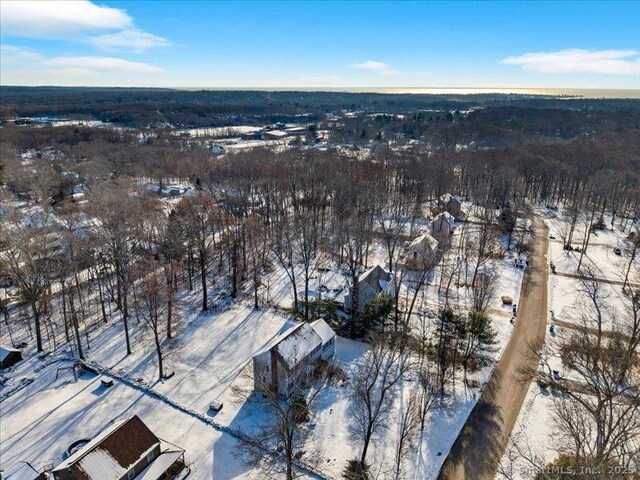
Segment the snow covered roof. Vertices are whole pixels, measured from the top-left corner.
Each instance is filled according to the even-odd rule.
[[[288,136],[288,132],[277,130],[272,130],[263,133],[263,136],[279,139]]]
[[[180,457],[184,452],[179,450],[175,450],[173,451],[166,451],[162,453],[148,466],[136,477],[136,480],[156,480],[161,479],[166,472]]]
[[[431,253],[436,250],[439,242],[428,233],[425,233],[414,240],[410,245],[409,249],[412,251],[422,253]]]
[[[335,333],[327,323],[324,319],[319,319],[311,323],[312,327],[315,331],[321,338],[323,343],[327,343],[330,339],[335,337]]]
[[[360,284],[365,283],[369,284],[376,294],[384,291],[391,277],[391,273],[387,271],[379,265],[376,265],[360,275],[359,280]]]
[[[0,347],[0,362],[2,362],[12,353],[16,353],[21,354],[20,350],[14,348],[8,347]]]
[[[434,218],[432,223],[437,221],[441,219],[441,218],[445,220],[448,224],[453,225],[455,222],[455,217],[450,213],[446,211],[439,214]]]
[[[321,318],[311,323],[304,322],[294,326],[287,330],[275,339],[267,344],[268,345],[253,356],[255,357],[259,356],[269,351],[277,351],[289,368],[293,368],[318,346],[330,340],[335,334],[329,325]]]
[[[117,480],[125,476],[129,469],[159,445],[159,440],[148,428],[137,415],[129,418],[116,421],[83,447],[53,469],[53,473],[67,471],[76,478],[88,480]]]
[[[458,195],[453,195],[449,193],[444,194],[440,196],[440,201],[446,204],[447,203],[453,200],[459,203],[463,202],[462,201],[462,198]]]
[[[284,339],[276,345],[276,349],[289,368],[293,368],[301,361],[322,342],[320,335],[307,323],[303,323]]]

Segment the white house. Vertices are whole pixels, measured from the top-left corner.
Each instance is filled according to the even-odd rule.
[[[379,264],[362,273],[358,278],[358,296],[357,309],[359,312],[363,311],[367,304],[382,294],[385,293],[393,296],[395,292],[395,277],[393,273],[385,270]],[[351,311],[353,302],[351,293],[350,292],[344,296],[344,307],[346,311]]]
[[[407,268],[415,270],[426,268],[430,268],[435,263],[438,249],[438,241],[428,233],[425,233],[414,240],[408,247],[406,255],[406,264]]]
[[[312,376],[314,368],[320,360],[331,362],[335,356],[335,333],[323,319],[319,319],[311,323],[301,323],[292,327],[283,333],[253,356],[254,382],[256,390],[266,390],[275,391],[282,396],[286,396],[293,392],[297,385],[304,384]]]
[[[446,244],[449,242],[455,226],[455,219],[453,215],[446,211],[437,215],[431,222],[431,235],[438,240],[439,244]]]

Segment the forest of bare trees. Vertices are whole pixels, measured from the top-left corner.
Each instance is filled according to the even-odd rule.
[[[393,478],[402,478],[403,458],[422,430],[428,411],[456,387],[456,373],[484,365],[496,341],[487,313],[496,280],[490,261],[498,255],[498,236],[507,235],[507,248],[528,249],[524,232],[516,230],[516,217],[528,215],[531,205],[565,206],[571,219],[561,241],[569,248],[581,237],[579,269],[590,275],[582,257],[589,249],[592,233],[607,219],[624,230],[640,217],[640,140],[633,125],[592,138],[570,134],[534,142],[549,132],[536,131],[486,149],[456,151],[450,148],[427,149],[423,144],[395,150],[382,143],[367,156],[354,156],[340,149],[254,149],[212,159],[205,148],[177,137],[160,135],[144,145],[127,130],[96,130],[80,128],[41,128],[27,134],[20,126],[2,128],[0,181],[2,185],[1,276],[18,290],[19,308],[10,310],[3,304],[3,330],[25,329],[40,353],[69,348],[81,360],[92,347],[92,334],[101,324],[115,322],[124,333],[123,353],[129,355],[138,347],[131,325],[140,325],[154,346],[160,380],[167,374],[162,341],[179,334],[180,316],[175,306],[178,292],[196,292],[203,313],[217,306],[211,292],[233,299],[248,295],[255,309],[271,307],[265,277],[276,266],[285,272],[292,291],[292,314],[307,322],[336,308],[330,301],[309,298],[310,283],[325,261],[344,270],[353,302],[350,315],[326,315],[338,334],[371,342],[365,362],[349,383],[354,433],[361,454],[348,465],[349,478],[366,478],[370,468],[369,443],[386,428],[395,388],[404,374],[417,378],[399,413],[401,434],[396,445]],[[548,378],[553,388],[565,390],[573,402],[559,403],[555,413],[563,447],[574,459],[598,466],[630,464],[629,444],[640,437],[638,385],[639,301],[629,276],[639,243],[636,237],[623,290],[629,297],[631,325],[611,335],[602,331],[604,313],[595,274],[582,283],[585,297],[584,327],[565,339],[558,355],[576,371],[590,391],[575,391]],[[454,192],[482,207],[476,238],[463,240],[459,249],[443,253],[439,291],[447,293],[454,282],[468,289],[474,307],[467,313],[446,302],[431,319],[418,305],[424,286],[430,282],[435,255],[425,252],[412,270],[404,269],[404,234],[448,192]],[[292,464],[301,442],[298,397],[284,403],[263,396],[277,423],[261,425],[260,442],[280,441],[285,451],[287,478],[293,478]],[[374,240],[382,243],[389,269],[398,273],[394,293],[358,314],[359,276],[367,269]],[[461,138],[468,140],[484,113],[476,113],[467,124],[434,125],[427,128],[444,146]],[[193,184],[194,193],[167,204],[157,192],[169,181]],[[29,148],[45,154],[27,163],[21,156]],[[436,334],[429,336],[415,325],[431,322]],[[543,345],[534,345],[531,353],[544,363]],[[16,201],[38,210],[33,216],[15,207]],[[259,444],[243,446],[249,454],[263,450]],[[87,202],[79,202],[73,194],[80,186]],[[482,139],[504,138],[505,130]],[[463,260],[468,270],[459,272]]]

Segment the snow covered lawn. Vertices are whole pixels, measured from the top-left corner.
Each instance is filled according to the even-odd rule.
[[[207,312],[191,311],[182,315],[184,327],[176,338],[166,341],[165,372],[176,372],[171,378],[162,382],[157,382],[157,356],[150,342],[135,342],[133,355],[126,356],[121,324],[110,326],[93,340],[94,348],[89,354],[89,358],[103,366],[119,370],[131,377],[141,378],[157,391],[190,408],[204,413],[212,401],[224,398],[224,393],[250,361],[253,355],[290,325],[286,316],[271,308],[255,309],[243,303],[235,303]]]
[[[554,446],[555,431],[552,409],[554,401],[564,401],[559,393],[541,389],[536,382],[532,382],[512,434],[509,445],[502,460],[502,470],[514,472],[514,479],[529,479],[535,475],[525,457],[536,458],[538,463],[548,463],[557,456]],[[549,240],[549,261],[555,263],[558,274],[549,273],[548,290],[549,325],[557,321],[580,326],[586,310],[590,305],[581,290],[583,286],[581,279],[564,276],[559,273],[579,274],[577,269],[580,253],[573,251],[569,252],[562,250],[561,233],[568,230],[567,216],[564,211],[554,212],[544,211],[550,235],[557,237]],[[622,281],[630,260],[630,245],[617,223],[614,230],[599,231],[592,234],[589,247],[583,258],[583,274],[589,268],[596,278],[616,282]],[[604,312],[604,329],[609,330],[623,325],[629,317],[628,308],[630,300],[623,293],[621,284],[600,282],[599,286]],[[564,370],[560,358],[554,355],[563,336],[572,334],[573,328],[555,324],[555,335],[547,329],[546,338],[549,365],[560,372],[563,378],[580,380],[572,370]],[[579,222],[573,242],[573,246],[581,246],[584,224]],[[631,268],[631,279],[638,271],[638,260]],[[613,251],[614,246],[622,249],[622,255],[618,256]],[[604,219],[610,228],[610,220]],[[499,473],[498,478],[507,478]]]
[[[114,419],[127,417],[136,414],[161,438],[185,449],[185,459],[191,470],[190,479],[251,479],[260,478],[260,473],[247,467],[244,463],[235,459],[233,453],[236,440],[228,434],[222,433],[197,419],[179,411],[162,402],[117,381],[112,388],[105,389],[96,375],[84,374],[75,383],[70,371],[62,375],[55,381],[56,369],[71,364],[63,361],[52,363],[32,356],[14,368],[9,375],[13,378],[33,377],[34,381],[1,403],[2,425],[0,431],[0,469],[13,468],[18,462],[27,461],[37,468],[59,463],[67,447],[76,440],[94,437]]]

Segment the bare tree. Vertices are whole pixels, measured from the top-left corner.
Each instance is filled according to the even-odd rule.
[[[37,351],[41,353],[44,349],[42,334],[42,322],[43,304],[51,283],[50,279],[56,265],[55,256],[55,245],[50,227],[45,226],[28,230],[17,227],[9,238],[9,244],[4,253],[4,259],[14,281],[17,286],[24,301],[30,306],[34,321]]]
[[[544,381],[552,388],[563,392],[567,400],[554,401],[554,414],[561,433],[558,447],[570,453],[577,464],[601,468],[613,465],[628,467],[635,461],[633,451],[629,449],[640,440],[640,373],[638,366],[637,350],[640,339],[640,322],[638,318],[640,296],[636,293],[631,296],[630,315],[618,326],[611,321],[612,315],[605,305],[602,285],[589,269],[583,269],[581,311],[578,326],[560,335],[558,348],[545,348],[540,344],[532,347],[536,360],[550,372],[549,352],[560,357],[564,368],[571,370],[574,380],[569,381],[552,374],[546,375]],[[538,375],[536,371],[530,371],[531,376]],[[607,329],[607,325],[613,325],[613,329]]]
[[[251,277],[254,295],[254,308],[259,308],[259,289],[261,285],[261,279],[264,273],[264,269],[267,263],[267,233],[263,223],[258,217],[249,217],[246,221],[246,226],[249,262],[251,267]]]
[[[397,480],[403,478],[403,462],[410,454],[414,450],[420,427],[420,394],[415,389],[411,389],[399,412],[399,419],[398,434],[395,447],[394,466],[394,476]]]
[[[637,232],[633,241],[629,262],[626,269],[625,274],[622,291],[626,294],[627,287],[629,283],[629,277],[631,270],[632,266],[636,259],[638,248],[640,245],[640,231]]]
[[[158,360],[158,377],[161,381],[164,377],[163,356],[161,338],[163,333],[163,329],[166,325],[164,319],[167,308],[168,286],[160,268],[155,263],[149,262],[135,272],[138,279],[135,284],[136,296],[136,301],[135,306],[138,316],[142,321],[145,327],[152,335]]]
[[[305,452],[303,448],[309,432],[305,425],[310,419],[310,409],[326,386],[325,378],[316,378],[302,373],[313,369],[314,365],[305,358],[299,360],[296,353],[293,362],[296,366],[291,373],[286,393],[279,392],[260,381],[256,382],[257,371],[244,373],[246,388],[239,385],[232,386],[234,394],[239,402],[255,402],[264,412],[250,436],[242,440],[238,445],[239,452],[253,465],[260,465],[267,475],[279,476],[283,474],[287,480],[297,478],[299,474],[295,467],[297,461],[304,459],[306,464],[316,464],[320,458],[319,451],[311,454]]]
[[[494,294],[497,281],[497,269],[490,266],[488,266],[481,271],[480,271],[476,277],[476,281],[471,285],[472,303],[472,312],[482,312],[487,310]]]
[[[437,384],[441,401],[444,399],[446,386],[450,380],[455,379],[455,373],[460,360],[459,351],[459,347],[460,343],[463,339],[462,330],[464,327],[464,321],[460,315],[455,313],[451,308],[446,308],[440,311],[436,319],[435,327],[435,354],[437,370]]]
[[[493,210],[489,208],[485,208],[481,210],[479,231],[474,244],[474,249],[475,263],[473,267],[473,273],[471,285],[475,285],[478,274],[492,256],[496,240],[496,232],[493,223],[495,215]]]
[[[297,259],[294,247],[295,237],[293,225],[289,216],[283,216],[277,225],[271,239],[271,249],[278,262],[285,272],[290,281],[292,289],[293,303],[294,311],[298,311],[298,298],[296,268],[297,270]]]
[[[368,468],[366,461],[368,452],[372,439],[386,430],[397,384],[407,371],[410,365],[406,349],[405,337],[400,335],[374,338],[364,360],[351,380],[351,399],[350,412],[353,420],[352,429],[352,436],[362,442],[362,446],[360,456],[357,460],[357,467],[364,473]]]
[[[207,279],[209,268],[211,251],[215,248],[218,242],[219,229],[223,224],[224,218],[222,212],[216,205],[213,199],[204,194],[191,198],[184,198],[176,208],[176,214],[182,219],[182,223],[185,233],[197,250],[202,290],[202,311],[208,311],[208,298]]]
[[[131,346],[129,330],[129,290],[131,283],[131,274],[130,269],[135,257],[135,245],[139,236],[138,231],[141,218],[139,204],[129,193],[126,185],[111,185],[112,189],[108,186],[95,197],[92,212],[98,221],[94,231],[94,242],[100,251],[114,267],[116,276],[117,295],[116,302],[122,314],[125,336],[127,354],[131,354]]]

